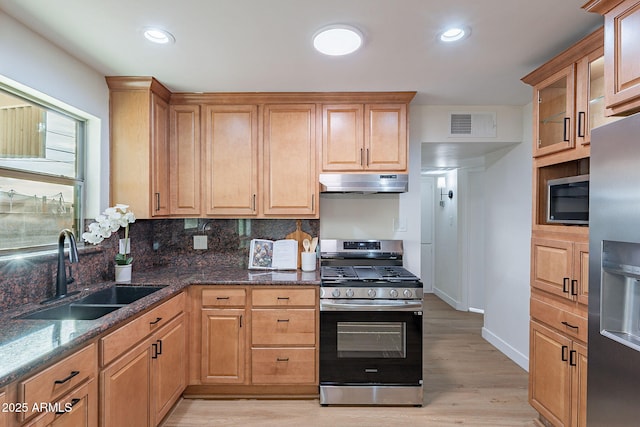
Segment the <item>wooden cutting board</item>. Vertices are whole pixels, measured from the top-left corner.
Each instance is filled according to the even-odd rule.
[[[298,254],[297,265],[299,269],[301,266],[301,253],[304,251],[303,242],[305,238],[311,240],[311,236],[306,232],[302,231],[301,226],[301,220],[296,220],[296,230],[293,232],[286,235],[285,239],[292,239],[298,241]]]

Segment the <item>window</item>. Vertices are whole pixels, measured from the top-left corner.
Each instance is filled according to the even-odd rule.
[[[82,159],[85,122],[73,115],[6,87],[0,87],[0,254],[13,253],[17,251],[40,250],[48,249],[57,243],[60,230],[70,228],[77,237],[82,217],[81,205],[84,176]]]

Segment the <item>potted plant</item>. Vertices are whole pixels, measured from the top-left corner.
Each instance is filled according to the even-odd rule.
[[[124,234],[124,239],[119,239],[119,249],[118,253],[115,257],[115,282],[127,283],[131,281],[131,271],[133,259],[130,255],[129,224],[135,222],[135,215],[129,209],[129,205],[118,204],[113,207],[107,208],[102,214],[95,218],[95,222],[91,223],[88,227],[89,231],[82,234],[83,241],[96,245],[116,232],[122,227],[125,229]]]

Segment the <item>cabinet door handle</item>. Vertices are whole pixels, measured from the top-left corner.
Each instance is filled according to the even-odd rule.
[[[563,141],[565,142],[569,142],[570,138],[569,137],[569,133],[570,119],[569,117],[565,117],[564,119],[563,132]]]
[[[61,380],[56,380],[55,379],[54,384],[63,384],[69,381],[74,377],[78,375],[79,375],[80,371],[71,371],[71,373],[65,378]]]
[[[576,350],[571,350],[569,354],[570,354],[570,358],[569,362],[570,366],[577,366],[576,359]]]
[[[567,327],[578,330],[579,328],[578,326],[574,326],[565,321],[560,322]]]
[[[156,199],[156,209],[154,210],[159,211],[160,209],[160,193],[158,192],[155,193]]]
[[[364,165],[363,156],[364,153],[362,147],[360,150],[360,163],[362,167]]]
[[[573,296],[577,296],[577,281],[578,280],[574,279],[572,280],[571,281],[571,295]]]
[[[366,166],[369,166],[370,162],[369,150],[367,147],[366,152]]]
[[[569,293],[569,284],[570,278],[566,277],[564,278],[563,279],[563,293]]]
[[[582,137],[581,138],[585,137],[585,129],[586,119],[585,121],[586,116],[584,111],[580,111],[578,114],[578,137]]]
[[[255,212],[256,210],[256,194],[253,194],[252,199],[252,211]]]
[[[567,356],[568,346],[564,345],[563,344],[561,351],[561,359],[562,361],[566,361],[568,360]]]
[[[162,340],[157,340],[158,348],[158,350],[157,355],[161,355],[162,353]]]
[[[154,325],[160,322],[162,319],[161,317],[157,317],[155,321],[153,321],[149,322],[150,325]]]
[[[78,403],[82,400],[78,398],[75,398],[70,401],[71,408],[72,408]],[[63,415],[68,412],[71,412],[69,411],[56,411],[56,415]]]
[[[158,351],[158,344],[156,343],[152,343],[153,352],[152,359],[157,359],[159,354]]]
[[[239,327],[243,327],[242,326],[243,315],[240,315],[239,320]]]
[[[312,194],[311,203],[311,211],[314,212],[315,210],[315,194]]]

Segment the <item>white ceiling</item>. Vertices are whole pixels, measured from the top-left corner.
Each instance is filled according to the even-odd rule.
[[[582,11],[583,0],[199,0],[0,0],[0,9],[105,75],[152,75],[173,91],[418,91],[414,103],[428,105],[525,105],[531,100],[531,89],[519,79],[603,24],[602,16]],[[313,51],[311,37],[320,27],[337,23],[347,23],[359,28],[365,36],[363,49],[345,57],[329,57]],[[436,40],[437,33],[452,22],[471,27],[471,36],[458,45],[446,45]],[[176,37],[175,44],[160,46],[151,44],[142,37],[141,28],[151,25],[163,26]]]

